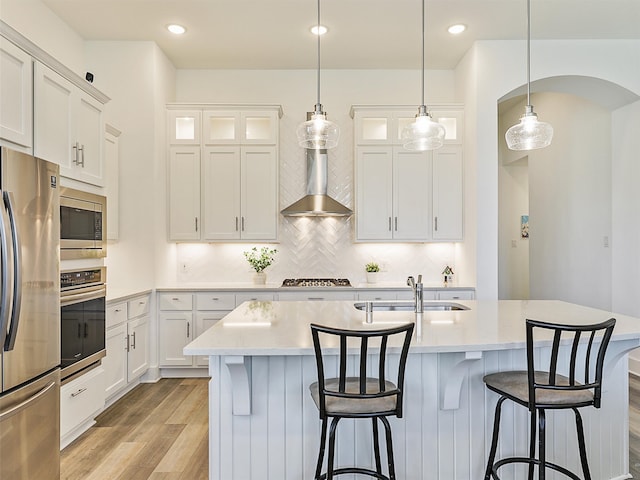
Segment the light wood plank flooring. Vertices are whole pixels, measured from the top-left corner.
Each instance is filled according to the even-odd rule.
[[[64,450],[61,455],[61,480],[206,480],[208,476],[208,402],[207,379],[163,379],[155,384],[142,384],[98,417],[97,424]],[[630,375],[630,471],[634,479],[640,479],[640,378]]]
[[[61,480],[207,480],[208,473],[208,379],[163,379],[155,384],[142,384],[130,392],[114,405],[97,417],[97,424],[61,452]]]

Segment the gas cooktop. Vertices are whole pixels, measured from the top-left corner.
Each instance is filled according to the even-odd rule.
[[[299,279],[284,279],[282,286],[285,287],[351,287],[351,282],[347,279],[341,279],[319,278],[301,278]]]

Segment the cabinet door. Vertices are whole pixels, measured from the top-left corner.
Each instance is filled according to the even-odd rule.
[[[147,315],[128,321],[129,346],[128,359],[127,380],[130,382],[139,377],[147,371],[149,367],[149,316]]]
[[[463,118],[463,109],[456,110],[452,109],[448,110],[440,110],[434,109],[430,112],[434,120],[441,124],[445,127],[445,137],[444,141],[445,145],[450,144],[462,144],[463,142],[464,125]]]
[[[104,185],[103,160],[103,149],[104,127],[102,108],[102,104],[83,92],[77,92],[77,100],[74,104],[75,116],[77,151],[78,158],[73,177],[78,180],[100,186]]]
[[[128,346],[127,331],[127,324],[121,324],[107,330],[106,339],[106,355],[102,360],[102,365],[105,371],[105,387],[106,397],[108,398],[127,385],[127,350]]]
[[[239,112],[231,111],[203,111],[203,145],[210,145],[239,144],[242,138],[241,116]]]
[[[427,152],[404,151],[401,147],[394,147],[393,172],[393,238],[397,240],[428,240],[430,236],[430,188],[431,183],[430,174],[430,162]]]
[[[242,143],[247,144],[277,145],[278,140],[278,119],[277,112],[273,111],[250,111],[241,113]]]
[[[33,95],[33,88],[32,59],[28,54],[4,38],[0,36],[0,138],[26,149],[30,153],[33,142],[33,113],[32,109]]]
[[[462,240],[463,236],[463,174],[462,153],[460,147],[452,146],[446,146],[433,152],[433,238],[437,240]]]
[[[218,322],[222,318],[230,312],[227,311],[204,311],[196,313],[196,331],[198,336],[203,333]],[[196,356],[196,366],[208,366],[208,356]]]
[[[357,161],[356,234],[357,240],[386,240],[392,238],[392,211],[393,187],[392,176],[393,172],[392,147],[364,147],[357,150]]]
[[[252,240],[275,240],[277,236],[278,208],[278,161],[275,147],[255,147],[242,147],[241,156],[241,238]]]
[[[200,240],[200,146],[176,146],[170,148],[169,165],[169,240]]]
[[[200,130],[201,112],[188,110],[167,110],[168,131],[169,143],[172,145],[200,145]]]
[[[73,116],[74,86],[68,81],[44,65],[36,62],[34,72],[34,155],[60,165],[60,174],[69,177],[73,177],[74,160],[76,159],[75,144],[75,128]]]
[[[105,183],[105,192],[107,199],[107,240],[118,240],[119,236],[119,139],[120,131],[107,124],[104,141],[104,148],[105,158],[104,165],[105,173],[104,177]]]
[[[190,312],[161,312],[159,318],[159,362],[160,366],[192,366],[192,357],[183,355],[183,349],[186,344],[193,340],[193,314]]]
[[[392,144],[393,140],[393,125],[392,114],[387,111],[368,111],[366,112],[357,112],[355,115],[355,141],[357,145],[367,145]]]
[[[234,240],[240,238],[241,220],[240,194],[241,182],[241,172],[240,147],[228,146],[205,147],[202,165],[203,173],[202,185],[203,191],[203,237],[207,240]]]

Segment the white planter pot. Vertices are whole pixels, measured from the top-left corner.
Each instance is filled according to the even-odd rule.
[[[266,273],[264,272],[257,272],[256,274],[255,272],[253,279],[253,283],[257,285],[264,285],[266,282]]]
[[[366,272],[367,283],[373,284],[377,283],[378,279],[378,273],[380,272]]]

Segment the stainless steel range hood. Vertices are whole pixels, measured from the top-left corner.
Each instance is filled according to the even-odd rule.
[[[281,211],[282,215],[287,216],[349,216],[353,214],[353,211],[327,195],[328,157],[326,149],[306,149],[307,171],[307,195],[300,199]]]

